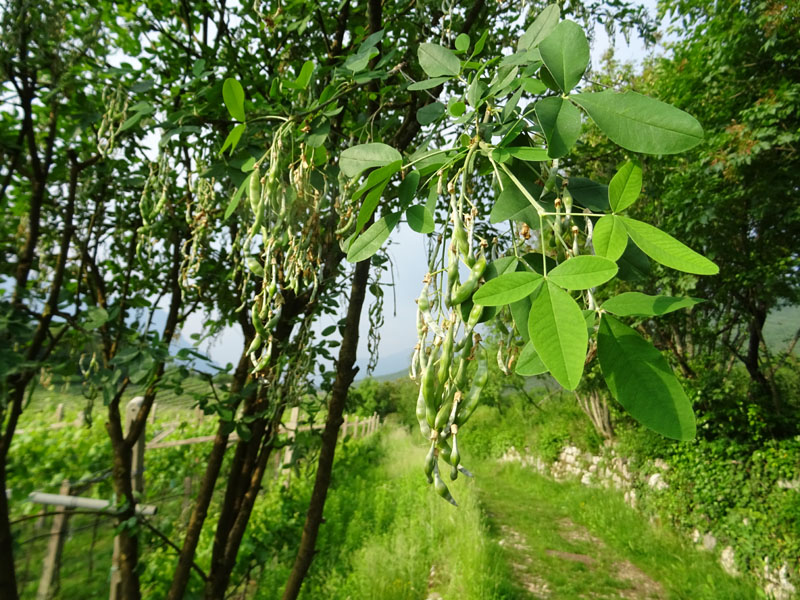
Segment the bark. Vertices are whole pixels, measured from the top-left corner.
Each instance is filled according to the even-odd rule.
[[[208,511],[227,447],[229,437],[224,423],[220,423],[216,435],[212,449],[207,459],[207,467],[200,485],[189,521],[168,595],[166,600],[180,600],[184,595],[190,576],[196,549]],[[249,362],[246,352],[246,343],[236,369],[231,387],[231,394],[239,394],[248,378]]]
[[[297,598],[303,582],[313,559],[316,541],[322,519],[324,506],[330,482],[335,450],[345,402],[349,388],[357,371],[354,367],[358,340],[358,332],[361,313],[366,293],[370,264],[368,259],[356,265],[351,291],[335,379],[329,404],[314,486],[300,543],[294,564],[282,596],[283,600],[293,600]]]

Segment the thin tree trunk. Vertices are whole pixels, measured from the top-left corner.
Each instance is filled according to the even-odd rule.
[[[343,409],[349,388],[357,371],[354,367],[356,355],[360,317],[366,293],[370,264],[369,259],[356,264],[339,356],[336,375],[330,399],[314,485],[300,543],[294,564],[282,596],[283,600],[295,600],[299,593],[304,579],[312,562],[317,538],[330,481],[338,434],[341,426]]]
[[[228,442],[229,434],[225,432],[227,428],[224,423],[220,423],[216,435],[212,449],[207,459],[207,465],[190,518],[168,595],[166,600],[181,600],[184,595],[190,576],[195,553],[212,498],[214,489],[220,472]],[[231,387],[231,394],[238,394],[244,386],[247,379],[249,363],[245,345],[237,367]]]

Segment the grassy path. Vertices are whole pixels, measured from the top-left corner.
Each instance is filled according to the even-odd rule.
[[[746,600],[762,597],[742,580],[726,575],[711,555],[696,550],[667,529],[654,526],[640,515],[626,506],[618,494],[569,483],[556,483],[518,465],[485,463],[476,470],[477,493],[489,524],[489,533],[501,550],[519,599],[541,598],[561,600],[620,598],[642,600],[690,599],[695,600]]]

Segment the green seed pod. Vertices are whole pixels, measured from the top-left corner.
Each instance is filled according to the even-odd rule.
[[[253,325],[257,333],[264,339],[269,338],[269,333],[265,328],[259,314],[258,305],[253,305],[251,312],[251,316]]]
[[[438,463],[434,461],[434,475],[435,487],[437,494],[455,506],[457,506],[457,504],[446,485],[439,475]]]
[[[458,476],[459,470],[457,466],[452,466],[451,469],[450,474],[450,478],[452,481],[456,480]]]
[[[465,259],[466,261],[470,254],[470,250],[468,238],[466,230],[464,228],[463,222],[459,214],[454,211],[453,214],[453,239],[455,240],[458,250]]]
[[[427,363],[423,371],[422,386],[423,396],[426,408],[426,418],[429,426],[433,427],[435,419],[435,375],[433,365],[434,352],[432,348]]]
[[[432,442],[429,450],[426,456],[424,466],[424,471],[427,478],[429,484],[433,483],[433,479],[432,474],[434,469],[435,457],[435,450],[436,446],[435,442],[436,441]]]
[[[484,310],[484,306],[478,304],[474,304],[469,314],[467,322],[467,331],[472,331],[479,322]]]
[[[457,441],[457,428],[453,435],[452,450],[450,457],[450,461],[451,465],[455,468],[459,465],[461,459]]]
[[[262,339],[261,335],[257,333],[250,345],[247,351],[247,354],[252,354],[256,352],[260,348],[262,344]]]
[[[259,211],[261,202],[261,188],[260,175],[257,165],[252,172],[249,182],[249,201],[254,214],[255,214]]]
[[[483,254],[472,267],[469,278],[462,284],[456,288],[451,298],[451,302],[454,306],[459,305],[470,297],[487,266],[487,260]]]
[[[488,356],[486,350],[482,349],[481,357],[475,377],[471,388],[466,399],[460,407],[458,415],[454,423],[459,427],[463,426],[477,407],[481,392],[483,388],[488,380]]]
[[[454,337],[455,324],[451,323],[447,331],[444,342],[442,345],[437,376],[438,382],[441,387],[448,378],[450,365],[452,361]]]
[[[430,439],[431,430],[426,417],[427,412],[423,392],[422,386],[420,386],[420,390],[419,392],[415,411],[422,436],[426,439]]]
[[[453,401],[452,403],[452,398],[442,404],[437,413],[435,419],[434,427],[438,430],[442,429],[444,427],[451,412]]]
[[[439,436],[436,441],[437,445],[439,449],[439,455],[447,464],[451,464],[451,455],[452,449],[444,438],[443,436]]]

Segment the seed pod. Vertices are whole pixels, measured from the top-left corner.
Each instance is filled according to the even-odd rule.
[[[458,415],[454,423],[459,427],[463,426],[477,407],[481,392],[483,388],[488,380],[488,356],[486,350],[482,349],[481,356],[477,371],[471,388],[466,399],[460,406]]]
[[[452,398],[442,404],[437,413],[435,419],[434,426],[438,431],[444,427],[451,412],[453,403]]]
[[[453,354],[454,332],[456,325],[452,322],[447,330],[444,341],[442,345],[437,376],[438,382],[440,386],[447,380],[449,374],[449,370]]]
[[[460,304],[469,298],[483,274],[487,265],[487,261],[483,253],[472,267],[469,278],[462,284],[456,287],[451,299],[451,303],[455,306]]]
[[[433,366],[434,351],[432,348],[426,365],[423,371],[422,382],[422,389],[424,401],[426,409],[426,418],[429,426],[433,427],[435,419],[436,408],[435,407],[435,376]]]
[[[484,306],[478,304],[474,304],[469,314],[466,326],[468,332],[472,331],[479,322],[484,310]]]
[[[432,473],[434,469],[435,457],[435,451],[436,445],[435,441],[433,441],[427,454],[425,460],[424,467],[424,471],[427,478],[429,484],[434,482],[433,481]]]
[[[269,337],[269,333],[265,328],[259,314],[258,306],[254,304],[252,308],[251,313],[252,322],[257,334],[261,335],[262,339]]]
[[[436,440],[437,445],[439,449],[439,453],[438,454],[447,464],[451,464],[451,455],[452,449],[443,436],[438,436]]]
[[[441,478],[439,474],[438,463],[434,461],[434,468],[433,472],[434,474],[435,488],[437,493],[443,498],[455,506],[458,506],[455,500],[452,496],[449,490],[444,482]]]
[[[260,210],[261,198],[261,186],[259,170],[257,165],[256,165],[250,176],[249,185],[249,199],[251,208],[255,214]]]
[[[427,420],[426,414],[427,414],[425,401],[422,386],[421,385],[416,405],[416,415],[422,436],[426,439],[430,439],[431,430]]]
[[[454,210],[452,218],[453,222],[453,232],[452,236],[456,243],[458,250],[464,258],[465,260],[469,260],[470,250],[467,233],[464,227],[463,222],[459,214]]]
[[[247,354],[252,354],[256,352],[260,348],[262,344],[262,339],[261,335],[257,333],[250,345],[247,351]]]
[[[459,465],[461,459],[457,441],[457,427],[453,435],[452,450],[450,457],[450,461],[451,465],[455,468]]]

